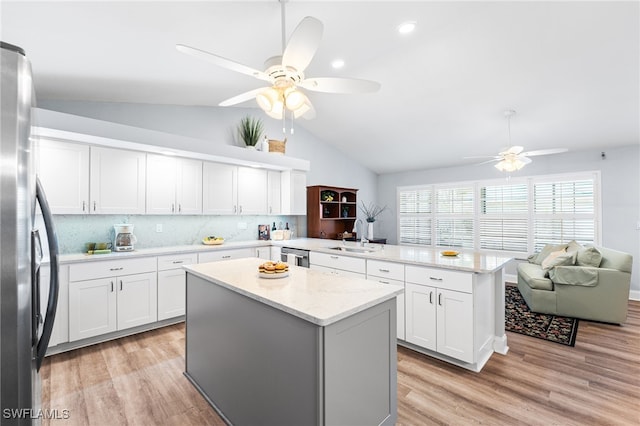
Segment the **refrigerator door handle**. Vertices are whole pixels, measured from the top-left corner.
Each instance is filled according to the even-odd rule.
[[[53,329],[58,300],[59,286],[59,257],[57,237],[54,226],[51,211],[39,178],[36,176],[36,198],[41,208],[44,223],[47,235],[50,258],[50,284],[49,294],[42,335],[37,343],[36,358],[36,369],[39,371],[45,356]]]
[[[40,304],[40,278],[41,266],[43,255],[41,238],[39,230],[35,229],[31,233],[31,249],[32,265],[31,269],[32,285],[32,345],[36,345],[38,340],[40,328],[43,320],[42,318]]]

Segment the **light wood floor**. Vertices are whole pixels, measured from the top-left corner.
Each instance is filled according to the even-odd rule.
[[[580,321],[576,344],[573,348],[508,332],[509,353],[506,357],[495,353],[480,374],[470,372],[402,348],[398,348],[398,425],[457,425],[478,424],[501,425],[640,425],[640,302],[630,302],[628,322],[621,326]],[[69,420],[44,421],[44,425],[217,425],[224,424],[182,374],[184,367],[184,325],[180,324],[46,358],[42,369],[43,387],[43,408],[69,410]]]

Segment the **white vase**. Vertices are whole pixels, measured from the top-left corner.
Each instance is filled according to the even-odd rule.
[[[373,235],[373,222],[368,222],[367,235],[367,239],[369,240],[373,240],[374,236]]]

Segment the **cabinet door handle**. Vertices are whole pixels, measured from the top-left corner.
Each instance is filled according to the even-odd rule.
[[[429,294],[429,303],[432,304],[433,304],[433,292],[432,290]]]
[[[387,269],[379,269],[380,273],[381,272],[389,273],[391,271]]]
[[[111,292],[115,291],[114,290],[114,282],[112,281],[110,282],[111,286]]]
[[[429,280],[435,281],[439,281],[439,282],[443,281],[443,278],[432,277],[428,277],[431,279]]]
[[[340,258],[337,256],[330,256],[331,259],[336,259],[336,260]]]
[[[226,255],[222,256],[223,259],[227,259],[231,258],[231,255]]]
[[[174,261],[171,263],[176,264],[181,264],[185,261],[179,260],[181,261]]]
[[[123,270],[123,267],[120,267],[116,268],[110,268],[110,271],[118,271]]]
[[[181,204],[178,204],[178,212],[181,213]]]
[[[86,201],[83,200],[82,205],[82,211],[85,212],[86,210]]]
[[[239,209],[239,213],[242,214],[242,207],[240,204]]]
[[[94,201],[93,204],[93,210],[95,213],[96,209],[96,201]]]
[[[171,206],[171,212],[174,213],[175,211],[175,204],[172,203]]]
[[[237,206],[234,205],[233,209],[233,213],[236,214],[237,212]]]
[[[442,306],[442,302],[441,299],[442,297],[442,293],[439,293],[438,296],[438,305]]]
[[[123,282],[124,281],[120,280],[120,291],[124,290],[123,289]]]

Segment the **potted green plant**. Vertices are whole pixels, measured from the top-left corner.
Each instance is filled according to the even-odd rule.
[[[242,118],[238,127],[238,131],[240,139],[244,142],[246,146],[254,149],[259,141],[261,136],[263,132],[263,123],[261,119],[248,116]]]

